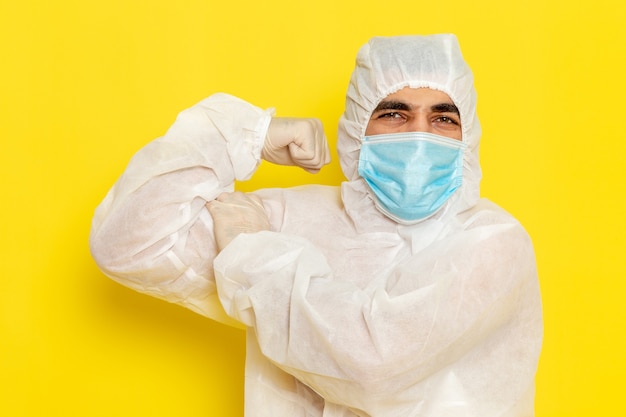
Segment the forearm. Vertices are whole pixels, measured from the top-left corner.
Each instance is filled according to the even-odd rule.
[[[514,321],[525,304],[535,308],[535,295],[526,284],[536,278],[530,251],[521,259],[512,259],[518,255],[507,248],[499,249],[501,266],[487,267],[483,259],[506,242],[497,238],[449,256],[456,261],[446,266],[438,262],[422,262],[418,258],[392,273],[393,283],[383,280],[374,288],[363,290],[334,276],[323,255],[303,239],[270,232],[238,237],[215,261],[216,280],[222,304],[231,316],[254,328],[264,354],[283,369],[313,388],[329,401],[372,411],[374,415],[384,415],[377,399],[386,393],[397,398],[416,395],[420,382],[456,363],[476,349],[486,355],[494,347],[489,345],[498,334],[517,331]],[[515,335],[511,340],[497,343],[506,352],[516,352],[527,344],[526,335]],[[526,356],[518,356],[517,365],[527,362],[531,367],[536,353],[533,346]],[[481,371],[495,378],[501,365],[497,361]],[[511,265],[519,266],[511,273]],[[520,383],[530,382],[520,377]],[[471,362],[464,365],[469,370]],[[477,235],[465,238],[481,238]],[[465,262],[473,257],[474,262]],[[530,314],[541,314],[534,310]]]

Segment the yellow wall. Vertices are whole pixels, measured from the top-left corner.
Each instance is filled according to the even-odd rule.
[[[183,309],[135,293],[106,279],[96,268],[88,253],[87,240],[92,212],[136,149],[165,131],[178,112],[213,92],[228,91],[263,107],[276,106],[279,115],[322,117],[332,143],[356,49],[371,36],[455,31],[475,75],[484,134],[481,151],[484,171],[483,193],[520,218],[535,240],[544,299],[546,338],[538,376],[537,417],[623,416],[625,286],[625,109],[626,6],[621,0],[571,1],[562,0],[409,2],[329,0],[231,1],[20,0],[0,4],[0,171],[2,179],[0,301],[0,414],[8,416],[242,416],[243,333],[205,320]],[[338,183],[340,174],[337,162],[317,177],[264,165],[256,178],[241,189],[309,182]]]

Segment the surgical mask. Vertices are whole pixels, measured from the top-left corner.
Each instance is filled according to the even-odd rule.
[[[389,217],[402,224],[411,224],[429,217],[439,209],[462,184],[463,154],[466,144],[460,141],[424,132],[411,132],[368,136],[363,136],[358,168],[359,175],[363,177],[375,195],[377,207]]]

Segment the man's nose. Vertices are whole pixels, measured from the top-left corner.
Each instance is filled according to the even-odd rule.
[[[422,132],[433,133],[433,128],[431,124],[426,117],[413,117],[409,122],[404,125],[405,129],[405,132]]]

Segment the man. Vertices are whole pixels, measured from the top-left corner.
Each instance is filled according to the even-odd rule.
[[[532,243],[521,225],[506,212],[479,196],[478,145],[480,134],[472,76],[452,35],[375,38],[361,48],[347,94],[346,110],[339,124],[338,151],[346,180],[340,187],[316,186],[261,190],[248,194],[234,192],[233,182],[251,177],[262,158],[279,164],[300,166],[314,172],[328,162],[328,151],[320,123],[314,119],[282,119],[231,96],[216,94],[182,113],[166,135],[142,149],[96,211],[91,238],[92,253],[105,274],[133,288],[188,307],[215,320],[243,323],[247,329],[246,416],[509,416],[533,416],[534,380],[542,335],[541,304]]]

